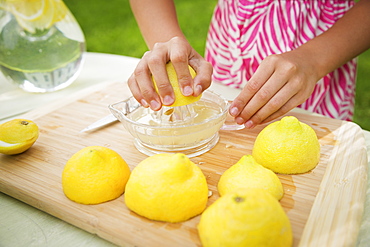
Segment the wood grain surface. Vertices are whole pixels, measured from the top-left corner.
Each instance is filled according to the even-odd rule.
[[[123,195],[115,200],[97,205],[81,205],[68,200],[63,193],[61,183],[61,176],[65,163],[74,153],[87,146],[98,145],[108,147],[118,152],[126,161],[132,170],[146,156],[135,149],[131,135],[117,122],[93,132],[79,133],[89,124],[109,114],[108,105],[125,99],[131,95],[125,83],[108,83],[96,86],[58,102],[26,114],[24,117],[35,121],[40,129],[40,136],[32,148],[22,154],[12,156],[0,155],[0,191],[61,219],[118,245],[127,246],[201,246],[196,227],[199,221],[200,215],[185,222],[173,224],[148,220],[131,212],[125,205]],[[299,113],[292,111],[286,115],[294,115],[301,121],[313,127],[321,143],[321,157],[319,165],[313,171],[299,175],[278,175],[283,184],[285,194],[280,202],[291,221],[294,237],[294,246],[350,246],[355,244],[361,221],[364,206],[367,177],[367,158],[365,142],[361,129],[355,124],[313,115]],[[222,173],[246,154],[251,154],[254,141],[258,133],[267,125],[261,125],[252,130],[220,131],[220,141],[211,151],[190,160],[199,165],[207,179],[208,185],[213,194],[209,199],[208,206],[218,198],[217,183]]]

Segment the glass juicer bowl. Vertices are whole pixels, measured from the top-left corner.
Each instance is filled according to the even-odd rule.
[[[132,97],[120,102],[110,105],[109,108],[115,117],[122,123],[125,128],[134,138],[134,146],[141,152],[149,156],[160,153],[183,153],[190,157],[197,156],[206,152],[213,148],[217,143],[219,139],[219,129],[234,130],[245,128],[243,125],[224,125],[227,116],[229,105],[228,101],[219,95],[211,91],[204,91],[200,100],[192,104],[186,106],[172,107],[164,107],[159,111],[154,111],[149,108],[145,108]]]

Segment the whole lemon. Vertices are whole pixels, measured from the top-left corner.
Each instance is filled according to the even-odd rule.
[[[316,167],[320,159],[320,145],[315,131],[308,125],[299,121],[295,116],[287,116],[278,121],[274,122],[265,127],[258,135],[253,146],[252,155],[258,163],[268,168],[277,173],[288,174],[295,174],[304,173],[309,171]]]
[[[239,161],[224,172],[221,177],[218,183],[218,191],[220,194],[222,196],[235,190],[239,188],[259,188],[264,189],[272,194],[277,200],[281,199],[284,193],[282,184],[278,177],[275,173],[259,164],[255,160],[251,155],[244,155]]]
[[[10,155],[22,153],[28,149],[34,144],[37,139],[39,135],[39,129],[36,123],[30,120],[24,119],[14,119],[4,123],[0,125],[0,153]]]
[[[178,80],[176,72],[173,65],[171,61],[169,61],[166,65],[167,75],[168,73],[168,78],[174,91],[175,97],[175,102],[171,105],[168,106],[171,107],[182,106],[186,105],[191,104],[197,101],[201,98],[201,95],[200,95],[196,97],[192,96],[184,96],[181,91]],[[196,73],[192,67],[188,65],[190,74],[194,79]],[[153,76],[152,78],[156,91],[158,92],[157,84]]]
[[[198,226],[198,230],[201,242],[204,247],[216,247],[214,246],[231,247],[245,246],[254,247],[272,247],[291,246],[293,241],[290,221],[279,202],[268,192],[262,189],[251,189],[241,188],[219,198],[203,212]]]
[[[187,220],[203,212],[206,206],[208,198],[208,188],[206,179],[201,170],[185,155],[180,153],[176,154],[163,153],[151,156],[139,163],[133,170],[126,187],[125,197],[125,201],[128,208],[136,213],[149,219],[168,222],[179,222]]]
[[[114,151],[106,147],[98,146],[90,146],[82,149],[76,153],[69,159],[64,168],[62,175],[62,185],[65,195],[71,200],[83,204],[97,204],[118,198],[123,192],[124,194],[126,184],[130,175],[130,170],[128,165],[120,155]]]

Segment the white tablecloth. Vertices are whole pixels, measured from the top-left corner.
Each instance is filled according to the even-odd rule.
[[[90,247],[99,246],[113,246],[112,244],[102,239],[97,236],[75,227],[67,223],[19,201],[0,192],[0,247],[13,247],[25,246],[29,247],[34,246],[40,247],[45,246],[77,246],[81,247],[86,246]],[[86,53],[84,65],[80,75],[74,83],[67,88],[57,92],[44,94],[36,94],[28,93],[7,82],[0,72],[0,123],[15,117],[30,110],[62,98],[75,92],[96,84],[111,81],[126,81],[133,71],[139,59],[129,57],[114,55],[94,53]],[[370,246],[370,191],[368,186],[365,211],[361,227],[357,245],[363,247]],[[213,84],[212,89],[227,98],[232,99],[238,94],[238,90],[229,88]],[[370,132],[364,131],[368,153],[368,161],[370,161]]]

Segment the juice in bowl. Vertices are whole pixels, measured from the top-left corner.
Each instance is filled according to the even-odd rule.
[[[158,112],[143,107],[132,96],[125,100],[109,105],[109,109],[118,120],[122,123],[124,127],[134,138],[134,145],[140,152],[150,156],[159,153],[177,153],[181,152],[189,157],[194,157],[202,154],[212,149],[219,142],[219,130],[239,130],[244,128],[244,125],[237,125],[234,121],[230,122],[226,120],[229,106],[229,102],[221,96],[207,89],[203,94],[200,100],[189,105],[172,107],[164,107]]]
[[[0,0],[0,70],[4,75],[10,81],[26,91],[31,92],[52,92],[69,86],[77,77],[82,67],[83,57],[85,50],[85,39],[82,31],[74,17],[62,0]]]

